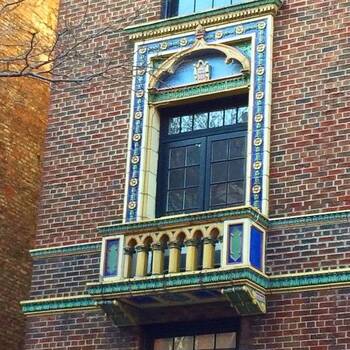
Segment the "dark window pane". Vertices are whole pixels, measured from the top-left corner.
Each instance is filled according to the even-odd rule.
[[[228,184],[228,188],[227,203],[230,204],[239,203],[243,203],[244,201],[244,181],[236,181],[238,182],[233,182]]]
[[[248,119],[248,107],[241,107],[238,109],[238,113],[237,122],[240,123],[246,123]]]
[[[194,340],[192,336],[189,336],[185,337],[176,337],[174,340],[174,350],[193,350],[193,346]]]
[[[211,160],[214,161],[226,160],[227,158],[227,144],[228,144],[227,140],[219,140],[221,141],[216,141],[212,142],[212,153]]]
[[[193,188],[185,190],[185,209],[194,209],[199,207],[199,189],[197,188]]]
[[[178,169],[170,170],[169,173],[169,189],[174,189],[183,188],[184,186],[184,179],[185,171],[182,167],[182,169]]]
[[[195,350],[210,350],[214,349],[214,343],[215,339],[214,334],[208,334],[206,335],[197,335],[195,338]]]
[[[221,162],[219,163],[213,163],[211,166],[211,174],[210,183],[214,183],[225,182],[227,181],[227,162]]]
[[[219,127],[223,126],[223,111],[214,111],[209,113],[209,128],[212,128]]]
[[[168,338],[164,339],[156,339],[154,343],[154,350],[173,350],[173,338]]]
[[[212,0],[196,0],[195,5],[195,12],[207,10],[212,8]],[[188,0],[184,0],[186,1]]]
[[[169,167],[172,168],[179,167],[183,167],[185,164],[185,160],[186,148],[184,147],[180,147],[178,148],[174,148],[170,150],[170,158]]]
[[[245,159],[238,159],[229,162],[229,173],[228,180],[231,181],[240,180],[244,178],[245,170]]]
[[[175,118],[171,118],[169,122],[169,127],[168,134],[171,135],[177,134],[180,133],[180,117],[173,117]]]
[[[179,0],[178,11],[178,15],[180,16],[193,13],[194,11],[194,0]]]
[[[200,167],[198,166],[192,166],[194,167],[190,167],[186,168],[186,178],[185,187],[187,187],[198,186],[200,181]]]
[[[237,109],[235,108],[231,108],[233,109],[226,109],[225,112],[225,126],[229,125],[233,125],[236,124],[237,113]]]
[[[216,185],[211,185],[210,188],[210,206],[215,206],[222,205],[226,204],[226,184],[220,184]]]
[[[245,138],[235,138],[230,140],[229,151],[229,159],[239,158],[241,157],[245,157]]]
[[[174,191],[169,191],[168,194],[168,200],[167,211],[169,212],[182,210],[183,208],[183,203],[184,191],[182,190],[176,190]]]
[[[187,147],[187,154],[186,165],[188,166],[192,165],[196,165],[200,164],[200,156],[201,144],[195,144],[195,145]]]
[[[232,332],[228,333],[224,333],[218,334],[216,336],[216,349],[235,349],[236,347],[236,333]]]
[[[194,123],[193,130],[199,130],[206,129],[208,126],[208,113],[200,113],[194,115]]]
[[[193,116],[182,116],[181,119],[181,133],[188,132],[192,131],[192,128]]]
[[[214,7],[219,7],[226,6],[231,4],[231,0],[214,0]]]

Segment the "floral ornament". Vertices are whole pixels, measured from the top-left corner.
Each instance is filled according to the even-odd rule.
[[[138,156],[133,156],[131,160],[131,163],[134,164],[138,164],[140,160],[140,157]]]
[[[260,91],[256,93],[256,99],[259,100],[263,99],[264,95],[264,92]]]
[[[141,134],[137,133],[133,135],[133,141],[137,142],[141,140]]]
[[[260,53],[264,52],[266,47],[265,46],[264,44],[259,44],[257,47],[257,51]]]
[[[180,46],[182,46],[182,47],[187,45],[188,44],[188,40],[185,38],[181,38],[179,42]]]
[[[264,75],[265,71],[264,67],[260,66],[259,68],[258,66],[256,73],[257,71],[257,75],[262,76],[260,75]]]
[[[136,112],[134,116],[136,120],[137,119],[138,120],[142,118],[143,116],[142,112],[138,111],[139,112]]]
[[[262,144],[262,139],[260,138],[255,138],[254,141],[254,145],[258,147],[259,146]]]
[[[132,178],[129,183],[130,185],[130,186],[134,187],[137,186],[138,182],[137,178]]]
[[[253,193],[256,194],[260,193],[261,191],[261,186],[259,185],[254,185],[252,189]]]
[[[263,115],[261,113],[257,113],[259,114],[256,114],[255,118],[255,122],[260,123],[263,121]]]

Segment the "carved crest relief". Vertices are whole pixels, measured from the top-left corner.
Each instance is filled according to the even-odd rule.
[[[199,61],[195,64],[194,65],[194,77],[197,83],[198,82],[202,82],[207,81],[211,79],[211,67],[208,62],[201,60],[197,60]]]

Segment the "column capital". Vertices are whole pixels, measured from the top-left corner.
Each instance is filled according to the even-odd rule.
[[[198,241],[195,239],[189,239],[184,242],[185,246],[189,247],[190,246],[196,246],[198,245]]]
[[[180,249],[180,245],[179,242],[175,241],[172,241],[168,242],[168,245],[169,249]]]
[[[124,255],[129,255],[131,256],[135,251],[134,247],[124,247]]]
[[[152,250],[156,251],[155,250],[159,251],[157,250],[162,250],[162,247],[160,243],[153,243],[151,246]]]
[[[139,245],[135,247],[135,249],[137,253],[142,252],[147,252],[148,249],[149,248],[144,245]]]
[[[205,237],[204,239],[203,237],[203,244],[210,244],[215,245],[215,240],[213,238],[209,237]]]

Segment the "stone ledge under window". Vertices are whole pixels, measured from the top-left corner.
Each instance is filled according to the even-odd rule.
[[[100,235],[105,236],[113,234],[130,233],[137,233],[150,232],[161,229],[162,230],[174,228],[185,225],[206,224],[213,222],[222,222],[226,220],[249,218],[253,220],[264,227],[268,227],[268,219],[254,208],[250,206],[243,206],[234,208],[215,210],[195,213],[164,217],[151,220],[144,220],[144,221],[102,226],[98,227],[98,231]]]

